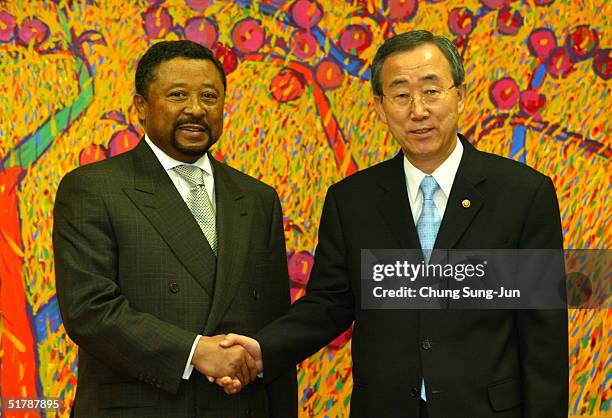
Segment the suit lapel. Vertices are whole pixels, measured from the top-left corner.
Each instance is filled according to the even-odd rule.
[[[436,239],[435,248],[442,249],[452,249],[467,229],[485,201],[485,197],[476,187],[480,182],[485,181],[486,177],[480,163],[478,152],[463,136],[460,136],[464,149],[462,158],[448,199],[446,208],[438,234]]]
[[[215,267],[215,258],[209,245],[193,216],[169,177],[146,142],[142,140],[133,152],[134,174],[134,188],[127,188],[123,190],[154,227],[168,245],[170,249],[206,292],[211,295],[212,291],[210,281],[205,278],[214,277]]]
[[[409,249],[416,248],[420,248],[420,245],[415,225],[412,219],[411,210],[408,198],[405,176],[403,166],[403,153],[399,152],[394,158],[384,165],[384,170],[379,179],[379,185],[382,192],[381,197],[378,203],[378,208],[389,229],[394,237],[396,241],[397,248],[404,248]]]
[[[217,211],[217,229],[219,241],[218,249],[217,272],[212,306],[205,330],[206,335],[213,332],[229,307],[232,301],[245,270],[252,220],[252,199],[235,181],[229,168],[210,157],[215,177],[215,188]]]
[[[485,201],[485,197],[476,186],[486,179],[477,150],[462,136],[459,136],[464,148],[463,156],[454,181],[434,248],[443,249],[452,249],[467,229]],[[413,249],[421,247],[415,225],[411,215],[411,208],[409,203],[403,166],[403,153],[401,152],[387,163],[379,180],[382,193],[378,207],[397,243],[399,248]],[[464,207],[464,200],[469,200],[469,208]]]

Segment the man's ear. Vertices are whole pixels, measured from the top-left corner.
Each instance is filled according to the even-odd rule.
[[[146,100],[143,96],[139,94],[135,94],[133,98],[133,103],[137,111],[138,117],[139,120],[141,124],[144,124],[146,112],[145,111],[146,104]]]
[[[464,83],[457,87],[458,101],[458,110],[460,113],[463,112],[465,106],[466,96],[466,84]]]
[[[384,123],[387,123],[387,120],[384,108],[382,102],[383,98],[380,96],[375,95],[374,98],[374,104],[376,111],[381,119]]]

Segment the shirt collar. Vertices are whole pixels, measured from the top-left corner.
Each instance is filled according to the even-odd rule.
[[[173,158],[168,155],[151,141],[149,137],[145,133],[145,140],[154,153],[165,170],[167,171],[171,170],[176,167],[182,165],[193,165],[198,167],[202,169],[206,175],[212,175],[212,167],[207,153],[206,153],[196,161],[192,163],[187,163],[179,161]]]
[[[463,154],[463,146],[457,137],[457,143],[454,149],[447,159],[431,174],[439,185],[447,199],[449,195]],[[420,170],[410,163],[406,157],[404,157],[404,171],[408,187],[410,203],[414,204],[419,191],[420,185],[424,177],[428,175]]]

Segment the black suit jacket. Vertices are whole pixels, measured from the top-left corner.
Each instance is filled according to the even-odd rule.
[[[229,332],[252,334],[287,311],[290,301],[281,208],[277,194],[272,188],[211,158],[215,179],[219,248],[217,260],[194,218],[169,177],[144,140],[134,150],[102,162],[81,167],[65,176],[59,187],[55,203],[53,236],[58,300],[66,332],[79,346],[78,386],[73,411],[77,417],[232,417],[297,417],[296,381],[294,369],[265,385],[260,381],[251,384],[237,396],[229,396],[194,370],[189,381],[181,378],[196,334],[213,335]]]
[[[567,418],[568,395],[567,311],[504,310],[470,311],[361,310],[360,267],[361,249],[421,248],[409,205],[403,167],[403,156],[400,152],[395,158],[362,171],[330,187],[324,204],[314,265],[306,294],[293,305],[288,315],[272,323],[256,335],[262,346],[265,378],[272,378],[322,347],[354,322],[352,349],[354,387],[351,402],[351,417],[417,417],[421,377],[426,381],[429,415],[434,418]],[[435,246],[440,249],[509,248],[563,248],[558,204],[551,180],[537,171],[508,159],[478,151],[462,137],[464,152],[448,201]],[[464,208],[461,203],[465,199],[472,201],[469,209]]]

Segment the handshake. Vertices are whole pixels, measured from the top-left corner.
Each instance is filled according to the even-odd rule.
[[[196,369],[210,381],[222,387],[227,394],[236,394],[245,386],[256,379],[258,374],[263,372],[263,360],[260,345],[254,338],[234,334],[220,335],[212,337],[202,336],[197,343],[191,362]]]

